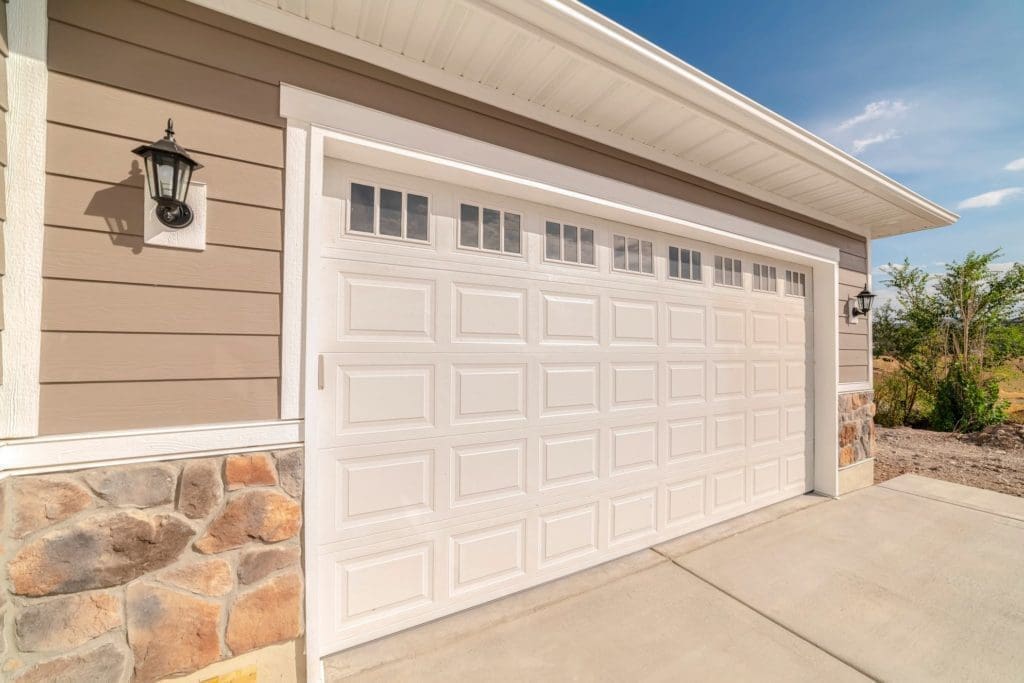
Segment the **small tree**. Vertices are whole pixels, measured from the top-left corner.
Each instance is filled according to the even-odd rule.
[[[895,291],[895,303],[880,307],[875,319],[875,354],[891,356],[916,389],[909,394],[908,416],[920,391],[935,398],[931,421],[936,428],[951,430],[976,430],[1005,418],[1004,407],[998,396],[998,387],[990,372],[1024,346],[1021,333],[1011,321],[1019,315],[1024,297],[1024,268],[1019,263],[1001,272],[992,268],[1001,250],[979,254],[971,251],[962,261],[947,264],[946,273],[933,277],[905,260],[903,264],[884,269],[890,278],[884,283]]]

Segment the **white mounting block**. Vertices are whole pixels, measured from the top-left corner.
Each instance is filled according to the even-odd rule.
[[[177,229],[168,227],[159,221],[156,215],[157,204],[149,194],[145,186],[141,189],[145,193],[144,214],[144,244],[199,251],[205,250],[206,242],[206,207],[207,187],[205,183],[190,182],[187,203],[194,213],[193,223],[183,228]]]

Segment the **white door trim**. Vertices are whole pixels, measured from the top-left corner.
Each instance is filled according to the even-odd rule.
[[[0,281],[4,301],[0,385],[0,438],[29,437],[37,435],[39,416],[43,237],[45,187],[48,17],[46,0],[13,0],[7,7],[7,18],[10,54],[6,62],[10,109],[7,113],[7,138],[9,162],[5,178],[7,221],[3,232],[6,272]]]
[[[318,263],[320,242],[313,237],[323,202],[323,162],[325,154],[345,160],[503,194],[665,232],[714,242],[750,252],[767,254],[806,265],[813,270],[814,322],[814,488],[823,495],[838,495],[837,445],[838,327],[838,248],[658,193],[316,93],[281,84],[281,113],[292,127],[308,128],[307,159],[301,160],[289,153],[286,174],[302,174],[302,183],[308,190],[305,212],[285,209],[286,231],[307,235],[306,264]],[[307,316],[305,333],[306,481],[317,481],[313,466],[318,428],[315,401],[317,387],[316,316]],[[307,590],[306,607],[308,672],[315,681],[323,678],[316,630],[322,605]],[[312,548],[316,537],[314,488],[307,489],[305,541]],[[321,293],[314,284],[313,268],[306,267],[306,311],[316,310]],[[307,586],[319,585],[314,561],[307,565]],[[304,200],[288,195],[285,202]],[[298,226],[304,212],[306,222]]]

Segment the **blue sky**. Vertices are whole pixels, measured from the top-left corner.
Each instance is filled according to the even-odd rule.
[[[703,71],[851,153],[919,193],[962,215],[953,227],[874,241],[874,265],[910,260],[935,272],[944,262],[959,259],[969,250],[1004,249],[1004,262],[1024,261],[1024,0],[899,1],[795,0],[748,1],[585,0],[587,4]]]

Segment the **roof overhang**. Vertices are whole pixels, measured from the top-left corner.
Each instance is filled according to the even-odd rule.
[[[574,0],[279,0],[276,7],[267,0],[190,0],[195,3],[285,35],[327,48],[665,165],[742,194],[872,239],[952,224],[959,216],[919,195],[876,170]]]

